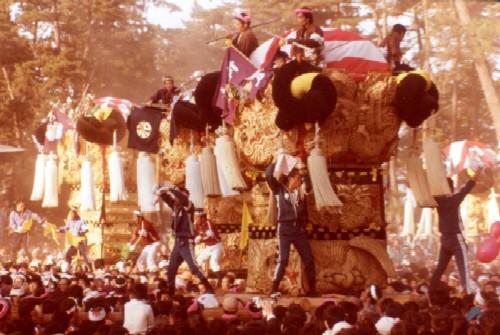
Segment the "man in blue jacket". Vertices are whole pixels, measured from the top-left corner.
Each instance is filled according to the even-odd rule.
[[[300,256],[304,264],[308,287],[307,296],[316,296],[316,277],[314,259],[305,228],[308,221],[306,200],[305,196],[308,191],[308,187],[302,187],[307,176],[307,172],[301,168],[301,163],[296,164],[288,173],[287,175],[283,174],[276,179],[275,174],[275,163],[273,163],[266,168],[266,178],[273,195],[277,199],[278,217],[277,235],[279,242],[279,258],[277,267],[274,276],[272,291],[272,296],[275,297],[279,296],[279,285],[284,275],[287,264],[288,266],[290,248],[293,243]]]
[[[158,189],[156,192],[162,199],[172,210],[172,232],[175,237],[175,241],[173,249],[171,253],[167,272],[167,276],[169,295],[173,296],[175,292],[175,278],[179,267],[185,260],[191,272],[198,277],[209,293],[213,293],[213,288],[199,267],[195,260],[194,253],[194,246],[195,230],[193,222],[194,206],[189,200],[189,192],[184,188],[172,186],[169,186]]]
[[[439,196],[434,198],[438,205],[437,209],[439,218],[439,230],[441,234],[441,245],[439,255],[438,263],[431,279],[430,290],[436,289],[439,284],[440,278],[445,271],[453,255],[454,256],[459,272],[462,287],[466,293],[471,289],[469,285],[469,278],[467,262],[467,246],[461,231],[463,226],[460,214],[460,204],[475,185],[475,181],[482,170],[477,170],[470,179],[457,193],[453,193],[454,190],[453,181],[448,177],[448,183],[453,194],[448,196]]]

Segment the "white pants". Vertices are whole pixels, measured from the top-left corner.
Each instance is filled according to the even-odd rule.
[[[211,246],[206,246],[200,253],[197,258],[197,262],[200,266],[206,262],[208,259],[209,261],[210,268],[213,272],[217,272],[220,271],[220,266],[219,262],[223,249],[222,242],[221,244],[220,242],[216,244]]]
[[[157,256],[160,245],[160,242],[155,242],[144,247],[139,256],[136,264],[139,272],[143,272],[146,270],[146,266],[149,271],[158,271],[157,262]]]

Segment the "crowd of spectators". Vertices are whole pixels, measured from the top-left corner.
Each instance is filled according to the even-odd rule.
[[[417,246],[408,249],[395,238],[388,249],[393,257],[402,250],[408,253],[395,263],[397,276],[390,279],[387,287],[369,286],[366,290],[342,296],[327,296],[320,298],[282,298],[275,300],[267,297],[257,298],[244,294],[246,281],[229,272],[219,284],[216,296],[208,293],[186,269],[176,279],[176,295],[172,298],[168,293],[164,270],[154,273],[137,273],[130,263],[121,261],[112,265],[105,265],[102,260],[96,260],[92,270],[82,266],[71,267],[59,256],[44,255],[34,250],[31,262],[4,263],[0,272],[0,334],[107,334],[250,334],[254,335],[277,334],[374,334],[468,334],[487,335],[500,334],[500,304],[498,295],[500,278],[497,264],[484,265],[471,261],[471,273],[475,283],[473,292],[462,292],[453,265],[443,278],[439,288],[429,292],[427,287],[434,260],[426,248]]]

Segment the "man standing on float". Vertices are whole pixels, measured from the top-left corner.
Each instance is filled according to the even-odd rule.
[[[305,228],[307,221],[307,212],[306,195],[310,188],[310,184],[307,180],[308,176],[304,165],[299,158],[287,155],[279,155],[276,163],[273,163],[266,168],[266,178],[269,186],[272,192],[272,196],[276,197],[278,213],[277,219],[278,223],[277,230],[277,235],[279,243],[279,258],[277,267],[274,276],[271,296],[276,297],[280,296],[279,289],[279,285],[284,275],[289,258],[290,246],[293,244],[300,256],[304,264],[308,287],[307,296],[316,296],[316,276],[314,259]],[[284,159],[286,164],[281,164]]]
[[[191,272],[199,278],[201,283],[206,287],[209,293],[213,293],[213,289],[208,280],[200,269],[194,257],[194,246],[195,230],[193,222],[194,206],[189,199],[189,193],[185,188],[169,185],[158,189],[154,192],[172,209],[172,232],[175,237],[175,242],[171,253],[167,272],[168,288],[168,292],[169,296],[173,296],[175,292],[175,278],[179,267],[185,260]]]

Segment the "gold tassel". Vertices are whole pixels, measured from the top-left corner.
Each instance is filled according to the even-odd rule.
[[[446,172],[444,167],[440,149],[439,144],[430,139],[424,139],[423,144],[423,151],[424,155],[427,178],[430,187],[430,191],[433,196],[437,196],[450,195],[451,193],[446,177]]]
[[[406,158],[408,178],[409,185],[413,192],[416,200],[419,207],[437,207],[437,204],[430,191],[427,178],[424,170],[423,169],[421,159],[417,156],[413,154]]]
[[[221,136],[216,139],[215,149],[215,153],[217,164],[220,168],[226,181],[229,188],[233,190],[242,190],[247,188],[245,181],[242,177],[236,153],[235,146],[233,142],[227,134],[223,133]]]
[[[307,164],[314,194],[316,207],[319,211],[323,207],[337,207],[343,205],[336,195],[331,183],[328,171],[326,159],[323,155],[319,147],[319,126],[316,124],[315,146],[311,152],[307,160]]]

